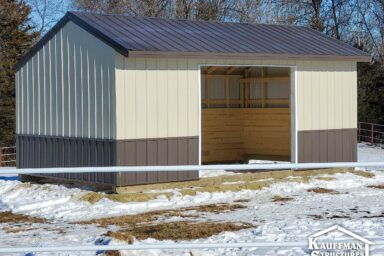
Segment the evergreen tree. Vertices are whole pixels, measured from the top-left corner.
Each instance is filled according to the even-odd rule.
[[[359,63],[357,68],[358,72],[358,119],[359,121],[377,123],[384,124],[384,63],[377,60],[372,63]]]
[[[31,9],[23,0],[0,0],[0,146],[10,146],[15,144],[15,73],[14,66],[16,63],[31,46],[34,41],[37,37],[37,33],[33,32],[33,28],[30,24],[30,20],[29,16]]]

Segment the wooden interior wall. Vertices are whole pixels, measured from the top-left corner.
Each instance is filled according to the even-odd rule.
[[[263,108],[255,109],[243,109],[243,123],[244,131],[243,135],[244,141],[244,153],[246,159],[254,159],[258,157],[265,159],[278,160],[290,160],[291,142],[290,108]]]
[[[208,109],[202,109],[202,163],[215,162],[221,162],[244,161],[250,159],[262,159],[281,160],[285,159],[289,160],[290,156],[290,108],[285,108],[212,108]]]
[[[244,156],[244,138],[243,117],[243,109],[227,108],[213,108],[209,109],[202,109],[202,162],[237,161],[243,160]]]

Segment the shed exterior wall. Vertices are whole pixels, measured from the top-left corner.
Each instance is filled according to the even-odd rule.
[[[65,139],[94,139],[104,145],[110,142],[124,148],[121,152],[116,152],[105,165],[198,164],[198,147],[200,104],[200,65],[240,65],[285,66],[296,67],[296,110],[299,162],[322,161],[331,161],[330,157],[324,157],[326,150],[335,149],[341,157],[333,161],[356,159],[355,149],[350,144],[356,131],[357,119],[357,90],[356,63],[352,61],[260,60],[213,59],[152,57],[137,57],[127,58],[70,21],[43,46],[16,74],[17,121],[16,130],[19,138],[18,167],[48,167],[59,166],[71,160],[65,156],[73,154],[72,145],[82,147],[92,144],[94,140],[80,142]],[[48,164],[44,159],[51,148],[57,148],[57,162]],[[108,152],[115,152],[108,147],[96,146],[96,151],[90,150],[90,158],[105,154],[98,149],[107,148]],[[149,178],[142,182],[150,183],[166,179],[157,175],[156,179]],[[176,179],[195,179],[197,173],[192,172],[186,177],[179,177]],[[120,179],[121,185],[136,183],[124,176],[124,182]],[[134,147],[135,159],[125,149]],[[34,153],[34,159],[27,156],[32,148]],[[327,139],[327,145],[318,143]],[[117,182],[113,177],[109,181]],[[78,165],[71,162],[69,166]]]
[[[17,168],[60,167],[91,166],[116,166],[115,116],[115,50],[70,21],[55,34],[16,74],[16,102]],[[112,185],[116,185],[116,173],[91,173],[69,174],[59,174],[41,175],[51,177]]]
[[[199,114],[199,65],[261,65],[296,66],[297,72],[296,76],[297,90],[297,127],[298,131],[357,128],[357,84],[356,63],[348,61],[294,61],[290,60],[274,61],[255,61],[224,59],[220,60],[212,59],[154,58],[125,58],[117,53],[116,58],[117,67],[116,71],[117,139],[154,138],[188,136],[198,136],[199,126],[198,122]]]
[[[105,139],[112,139],[116,138],[115,124],[115,50],[70,21],[44,45],[16,74],[17,119],[16,126],[17,134],[30,135],[40,135]]]
[[[297,62],[297,107],[298,131],[313,130],[320,130],[357,128],[357,74],[355,62],[343,62],[339,61],[329,62],[311,62]]]
[[[198,70],[197,63],[185,59],[147,58],[126,58],[120,54],[116,54],[116,94],[117,126],[116,135],[118,139],[158,138],[177,137],[198,136],[198,119],[199,111],[198,82]]]
[[[303,154],[298,156],[298,162],[319,161],[331,161],[326,157],[319,157],[325,154],[324,150],[328,147],[334,148],[338,147],[331,138],[336,134],[342,134],[344,148],[340,154],[346,156],[337,160],[356,161],[356,147],[350,145],[349,141],[355,141],[353,135],[357,125],[357,82],[356,61],[340,61],[250,60],[220,59],[174,58],[126,58],[116,53],[116,104],[117,108],[116,121],[116,139],[127,140],[184,137],[194,137],[199,136],[199,111],[200,107],[199,94],[200,65],[239,65],[290,66],[296,68],[296,111],[298,147],[298,153],[309,151],[311,157]],[[324,137],[329,143],[322,147],[318,145],[319,131],[341,131],[336,133],[326,132],[329,136]]]

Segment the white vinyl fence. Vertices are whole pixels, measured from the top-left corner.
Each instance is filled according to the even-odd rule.
[[[255,172],[269,170],[283,170],[292,169],[296,170],[305,169],[341,168],[368,167],[384,167],[384,162],[338,162],[334,163],[288,163],[266,164],[229,164],[207,165],[186,165],[164,166],[124,166],[102,167],[85,167],[55,168],[36,168],[14,169],[9,168],[5,169],[0,169],[0,174],[29,174],[40,173],[38,174],[47,173],[75,173],[92,172],[96,173],[101,172],[148,172],[152,171],[156,172],[163,171],[184,171],[205,170],[207,171],[212,170],[244,171]]]
[[[224,170],[258,172],[269,170],[281,170],[294,169],[292,170],[309,169],[336,168],[371,167],[384,167],[384,162],[338,162],[336,163],[302,163],[294,164],[290,163],[268,164],[243,164],[209,165],[148,166],[100,167],[86,167],[64,168],[32,168],[28,169],[0,168],[0,176],[6,174],[60,173],[104,172],[124,172],[157,171],[181,171],[204,170]],[[299,241],[297,242],[266,242],[232,243],[176,243],[162,244],[118,245],[95,245],[73,246],[28,247],[14,247],[10,248],[0,247],[0,253],[13,253],[36,252],[56,252],[63,251],[67,252],[74,251],[98,251],[121,250],[139,250],[162,249],[192,249],[215,248],[249,248],[272,247],[307,247],[307,241]],[[384,241],[372,241],[377,245],[384,245]]]

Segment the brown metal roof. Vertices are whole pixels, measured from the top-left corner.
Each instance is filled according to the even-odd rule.
[[[295,26],[240,23],[183,20],[141,17],[134,17],[122,15],[112,15],[72,12],[68,12],[64,17],[31,51],[17,66],[21,64],[32,55],[63,26],[70,20],[85,29],[111,46],[125,56],[141,54],[158,55],[170,54],[190,56],[203,55],[258,57],[295,58],[346,59],[360,61],[369,61],[370,55],[341,41],[332,38],[310,28]]]

